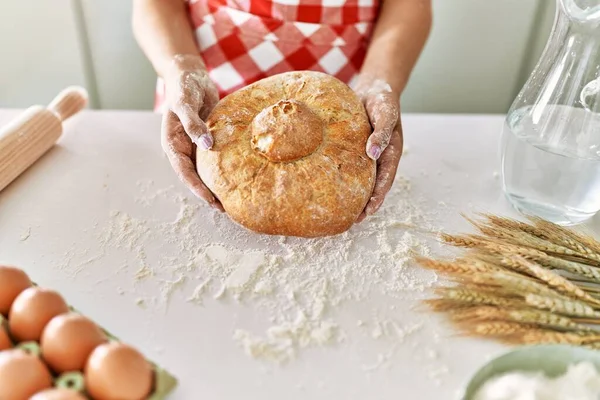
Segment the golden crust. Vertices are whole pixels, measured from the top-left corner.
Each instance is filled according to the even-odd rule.
[[[279,74],[262,80],[237,91],[221,100],[206,121],[214,139],[213,148],[209,151],[197,150],[197,167],[200,177],[221,202],[231,218],[245,227],[258,233],[305,237],[327,236],[342,233],[352,226],[370,198],[374,186],[376,167],[375,162],[366,156],[365,147],[371,128],[364,107],[354,92],[346,85],[332,76],[323,73],[303,71]],[[280,118],[292,118],[292,123],[284,119],[273,125],[294,127],[277,132],[277,145],[284,147],[281,140],[289,140],[300,148],[313,149],[318,134],[320,143],[313,152],[291,161],[272,162],[256,146],[256,139],[253,135],[253,120],[265,108],[289,105],[287,100],[304,105],[321,120],[322,132],[312,122],[309,132],[301,122],[306,120],[306,114],[285,116]],[[268,130],[264,126],[259,129],[262,138]],[[302,147],[302,139],[310,143]]]

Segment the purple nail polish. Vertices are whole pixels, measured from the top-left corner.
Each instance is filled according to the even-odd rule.
[[[377,160],[380,156],[382,152],[382,151],[381,147],[377,145],[372,145],[374,146],[371,146],[368,152],[368,154],[372,159]]]
[[[213,144],[213,140],[211,136],[207,134],[203,134],[199,139],[197,145],[204,150],[207,150],[211,148]]]

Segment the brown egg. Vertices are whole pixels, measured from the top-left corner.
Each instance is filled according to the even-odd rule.
[[[5,327],[1,324],[0,325],[0,351],[8,349],[12,347],[12,343],[10,338],[9,337]]]
[[[56,388],[45,390],[36,394],[28,400],[86,400],[86,398],[81,394],[75,391],[69,389],[59,388]]]
[[[52,378],[48,370],[40,359],[35,356],[18,349],[13,349],[0,352],[0,399],[5,400],[27,400],[36,393],[52,386]]]
[[[31,286],[31,282],[26,273],[17,268],[9,266],[0,265],[0,314],[7,316],[11,306],[16,297],[24,290]]]
[[[46,326],[41,337],[41,347],[42,357],[51,369],[58,373],[70,371],[83,370],[88,357],[97,346],[107,341],[107,337],[97,325],[86,317],[76,313],[69,313],[60,315],[53,318]]]
[[[153,381],[153,371],[149,362],[136,350],[130,346],[122,343],[109,343],[98,346],[91,354],[86,364],[85,371],[86,390],[94,400],[141,400],[147,398],[152,389]]]
[[[51,319],[55,316],[69,312],[69,308],[61,295],[52,290],[33,287],[22,292],[15,300],[9,312],[9,329],[13,337],[19,341],[39,341],[44,328]]]

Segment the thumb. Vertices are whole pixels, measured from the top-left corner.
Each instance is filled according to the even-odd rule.
[[[396,125],[395,121],[392,123],[386,123],[385,125],[381,122],[375,126],[374,132],[370,136],[367,142],[366,148],[366,152],[369,157],[374,160],[378,160],[383,152],[387,147],[389,143],[394,129]]]
[[[203,150],[209,150],[213,145],[213,138],[208,129],[207,125],[202,120],[197,112],[194,112],[191,107],[186,106],[175,107],[173,111],[177,116],[181,122],[187,135],[188,135],[193,143]]]
[[[399,107],[399,102],[392,93],[384,93],[368,97],[365,103],[365,107],[371,123],[373,127],[373,132],[367,141],[366,152],[371,159],[376,160],[379,158],[388,145],[392,136],[394,130],[398,124],[400,112]]]

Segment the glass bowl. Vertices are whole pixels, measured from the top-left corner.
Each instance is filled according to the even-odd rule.
[[[522,371],[525,372],[542,372],[549,377],[556,377],[565,373],[569,365],[580,362],[586,361],[591,362],[600,372],[600,351],[591,350],[579,347],[564,345],[536,345],[523,347],[500,356],[490,361],[475,373],[466,387],[461,398],[463,400],[471,400],[484,383],[493,377],[510,372]]]

